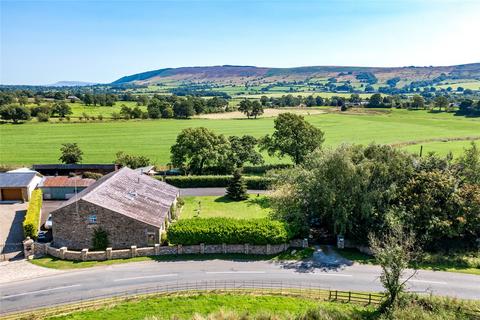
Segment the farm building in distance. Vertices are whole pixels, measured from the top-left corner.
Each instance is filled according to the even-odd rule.
[[[64,176],[75,175],[81,175],[87,172],[98,173],[104,175],[118,170],[118,166],[115,164],[36,164],[31,168],[34,170],[45,176],[53,176],[60,175]]]
[[[76,176],[72,177],[64,176],[52,176],[48,177],[45,177],[40,186],[42,190],[44,200],[66,200],[77,194],[89,186],[93,184],[97,180],[83,178]]]
[[[65,247],[78,250],[93,247],[93,238],[96,230],[104,230],[108,235],[109,246],[115,249],[128,248],[133,245],[140,247],[151,246],[160,242],[161,233],[164,231],[176,205],[179,189],[134,170],[125,167],[103,177],[75,196],[66,201],[58,208],[51,212],[53,225],[53,245],[57,247]]]
[[[7,172],[5,173],[0,173],[0,201],[29,201],[32,191],[38,186],[42,179],[41,175],[36,172]]]

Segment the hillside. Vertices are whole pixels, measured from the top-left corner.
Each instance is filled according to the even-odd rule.
[[[332,81],[351,84],[362,83],[386,85],[388,80],[391,85],[398,87],[421,81],[432,81],[437,84],[450,80],[456,81],[461,80],[475,81],[480,79],[480,63],[451,66],[429,67],[371,67],[331,66],[313,66],[289,68],[270,68],[250,66],[235,66],[231,65],[199,67],[168,68],[145,72],[123,77],[113,82],[112,84],[130,84],[147,85],[164,84],[177,85],[185,83],[213,83],[225,85],[266,85],[281,82],[297,82],[318,83]]]

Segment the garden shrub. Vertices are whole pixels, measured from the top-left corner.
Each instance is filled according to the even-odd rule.
[[[216,187],[227,187],[232,179],[232,176],[228,175],[209,176],[205,175],[203,176],[169,176],[165,177],[165,182],[177,187],[182,188],[193,188]],[[245,176],[244,179],[248,189],[261,190],[266,190],[273,178],[258,176]]]
[[[105,250],[109,245],[108,235],[107,231],[106,231],[100,227],[99,227],[94,230],[94,232],[92,241],[93,245],[93,249],[98,251],[103,250]]]
[[[268,219],[240,219],[216,217],[214,218],[198,218],[184,219],[172,224],[167,231],[167,238],[171,244],[193,245],[197,245],[201,243],[208,244],[244,244],[246,243],[254,245],[277,244],[286,243],[292,238],[292,234],[287,225],[280,221]]]
[[[37,238],[40,221],[40,214],[42,206],[42,191],[39,189],[37,189],[32,192],[27,211],[23,224],[24,238],[29,237],[33,239]]]

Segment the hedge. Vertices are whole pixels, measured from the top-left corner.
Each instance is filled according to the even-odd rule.
[[[32,192],[29,203],[27,211],[23,224],[24,238],[29,237],[33,239],[37,238],[40,221],[40,214],[42,206],[42,191],[39,189],[37,189]]]
[[[165,177],[165,182],[170,184],[179,188],[195,188],[218,187],[227,187],[229,183],[233,176],[227,175],[213,175],[209,176],[205,175],[206,176],[169,176]],[[243,176],[248,189],[259,190],[264,190],[268,189],[268,187],[272,180],[271,178],[259,176]],[[162,179],[161,177],[157,177],[157,179]]]
[[[293,168],[293,164],[266,164],[268,165],[256,166],[245,166],[243,169],[243,173],[246,174],[264,174],[268,171],[273,170],[280,170]]]
[[[252,245],[279,244],[288,242],[293,236],[286,224],[280,221],[268,219],[240,219],[216,217],[214,218],[194,218],[181,220],[171,225],[167,231],[167,238],[170,244],[197,245],[201,243],[208,244],[243,244],[247,243]]]

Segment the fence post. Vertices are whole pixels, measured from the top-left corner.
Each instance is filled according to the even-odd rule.
[[[349,291],[348,303],[349,302],[351,301],[351,291]]]
[[[371,304],[371,300],[372,296],[370,292],[369,297],[369,304]]]

